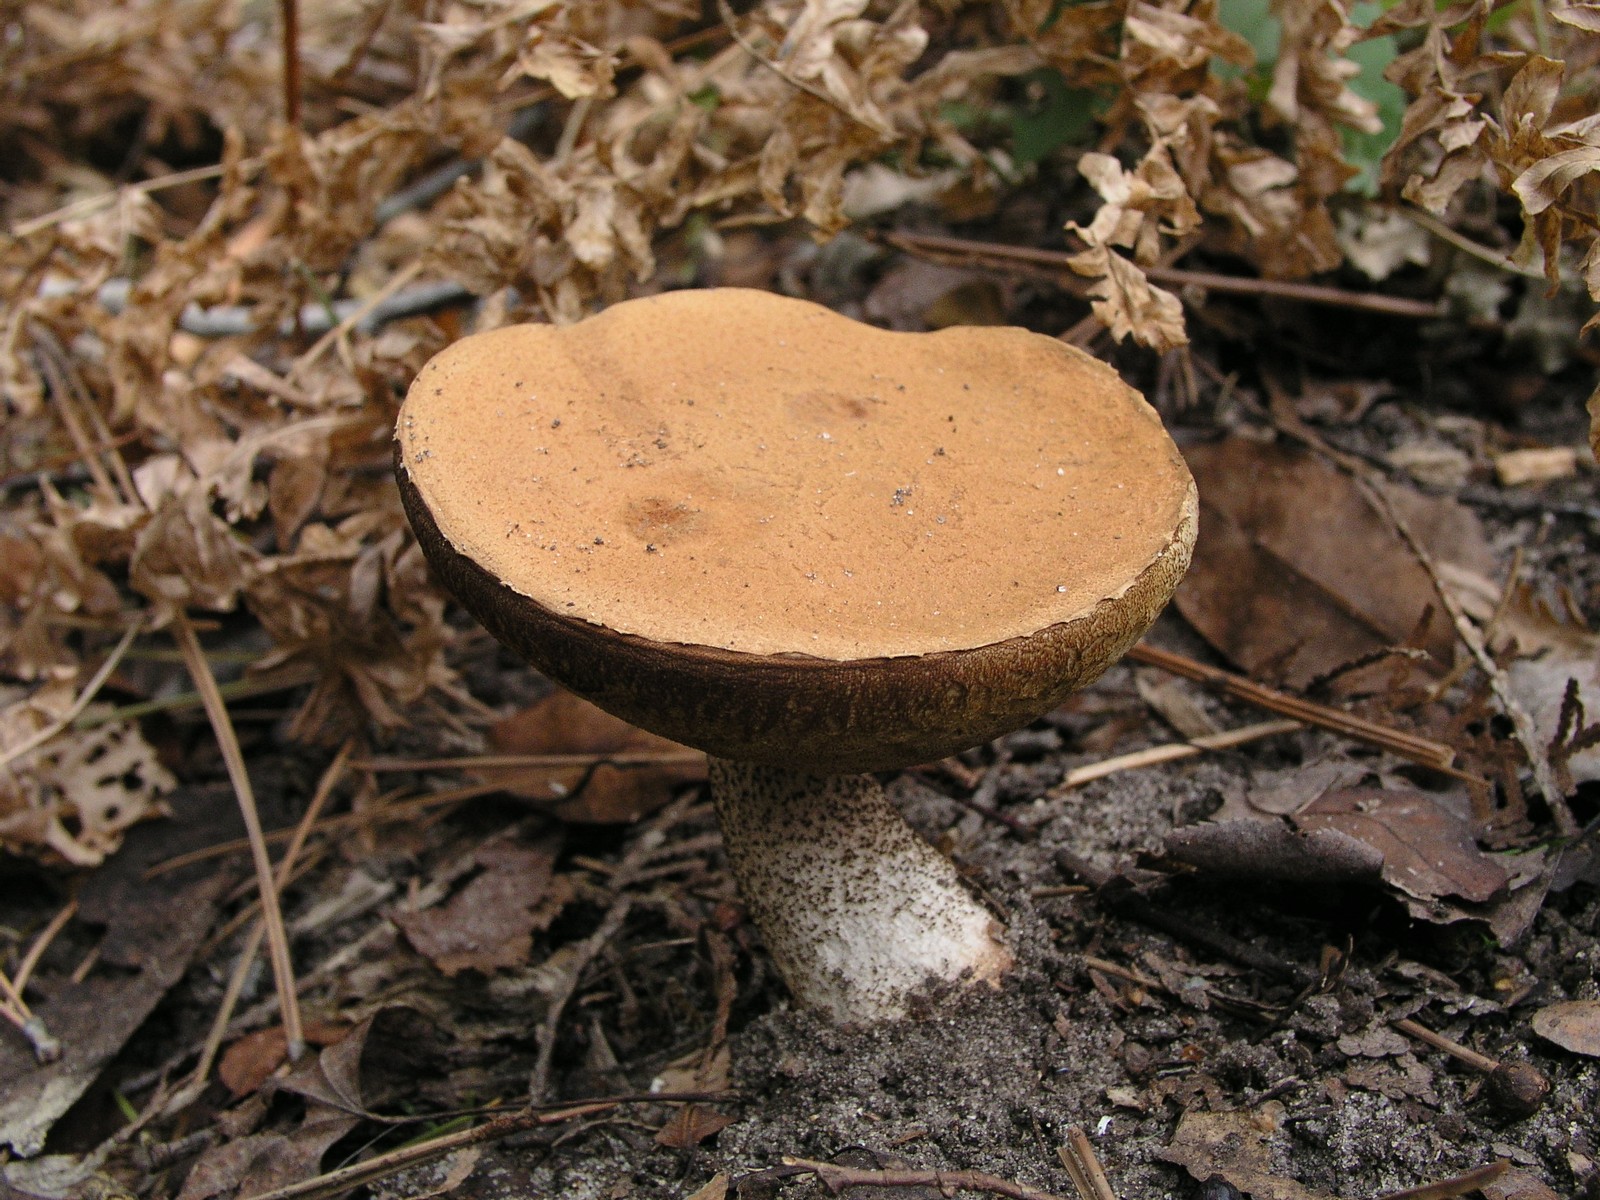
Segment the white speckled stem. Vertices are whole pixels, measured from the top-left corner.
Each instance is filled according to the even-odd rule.
[[[750,914],[795,999],[846,1024],[904,1016],[911,997],[934,980],[995,983],[1014,960],[999,938],[1000,927],[963,887],[952,864],[912,831],[871,775],[823,776],[711,757],[710,777],[729,861]]]

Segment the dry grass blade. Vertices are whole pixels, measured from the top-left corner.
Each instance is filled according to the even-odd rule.
[[[121,197],[129,195],[146,195],[163,190],[216,179],[222,175],[224,168],[219,164],[196,167],[121,186],[109,191],[81,197],[53,211],[19,223],[11,231],[11,237],[21,240],[61,223],[84,218],[117,203]],[[252,169],[259,164],[252,161],[248,166]]]
[[[430,1162],[461,1149],[498,1140],[543,1126],[562,1123],[580,1117],[607,1112],[619,1106],[619,1101],[609,1100],[575,1105],[552,1111],[523,1110],[467,1130],[423,1141],[302,1182],[241,1198],[245,1200],[326,1200],[360,1186],[394,1175],[405,1169]]]
[[[278,1000],[291,1060],[298,1058],[304,1048],[303,1031],[288,942],[273,878],[273,871],[255,802],[253,789],[233,725],[193,626],[184,612],[173,617],[173,633],[201,699],[220,749],[245,823],[262,902],[263,920]]]
[[[12,984],[18,996],[25,990],[33,972],[48,946],[77,912],[77,901],[69,901],[50,921],[34,940],[20,962]]]
[[[267,923],[263,919],[257,921],[242,946],[195,1068],[188,1081],[172,1097],[162,1109],[167,1113],[179,1111],[198,1098],[204,1090],[264,935]],[[298,856],[334,790],[349,765],[354,743],[347,740],[323,774],[311,802],[297,824],[277,867],[273,885],[280,890],[292,876]]]
[[[1116,1196],[1094,1152],[1088,1137],[1080,1127],[1074,1126],[1068,1130],[1068,1143],[1058,1148],[1058,1156],[1070,1174],[1082,1200],[1116,1200]]]
[[[1137,769],[1196,756],[1206,752],[1232,748],[1265,738],[1295,731],[1305,727],[1302,721],[1288,719],[1263,722],[1214,734],[1199,736],[1187,741],[1152,747],[1107,759],[1071,770],[1047,794],[1054,797],[1090,782],[1125,770]]]
[[[380,290],[347,313],[293,363],[286,376],[287,383],[291,385],[301,378],[309,367],[331,346],[347,335],[363,320],[407,286],[422,270],[422,261],[416,261],[399,270]]]
[[[55,1061],[61,1055],[62,1045],[25,1001],[23,995],[33,971],[49,944],[77,911],[76,901],[67,903],[35,938],[19,965],[14,978],[9,978],[0,970],[0,1015],[17,1027],[31,1045],[38,1063],[45,1064]]]

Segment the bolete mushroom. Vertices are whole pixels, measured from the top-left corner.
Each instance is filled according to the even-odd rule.
[[[1014,328],[953,328],[921,335],[879,330],[802,301],[746,289],[709,289],[628,300],[573,326],[520,325],[469,336],[434,357],[413,383],[398,420],[397,473],[409,519],[439,578],[495,636],[557,682],[640,727],[705,750],[728,858],[753,920],[796,999],[845,1023],[896,1017],[933,981],[996,981],[1012,962],[997,922],[964,888],[953,866],[909,828],[872,775],[959,752],[1028,723],[1098,676],[1138,638],[1169,599],[1189,561],[1198,511],[1192,478],[1154,411],[1106,365],[1059,341]]]

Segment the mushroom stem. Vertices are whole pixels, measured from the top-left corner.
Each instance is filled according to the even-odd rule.
[[[995,984],[1014,960],[999,938],[1000,925],[964,888],[952,864],[913,832],[872,775],[824,775],[710,757],[710,778],[729,862],[751,917],[799,1004],[827,1012],[838,1022],[863,1022],[903,1017],[913,997],[932,983],[962,981]]]

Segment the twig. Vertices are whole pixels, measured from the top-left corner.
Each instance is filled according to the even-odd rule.
[[[227,701],[246,699],[292,689],[314,682],[318,677],[316,670],[291,666],[257,676],[239,678],[216,686],[219,693]],[[188,691],[119,706],[105,714],[93,713],[81,717],[74,723],[77,729],[91,728],[111,720],[136,720],[160,712],[172,712],[204,704],[199,691]]]
[[[411,758],[382,757],[354,760],[349,765],[354,769],[378,772],[414,772],[448,770],[581,768],[605,764],[621,766],[662,765],[691,765],[704,759],[703,751],[630,751],[556,754],[489,754],[434,758]]]
[[[1056,1194],[982,1172],[970,1170],[867,1169],[851,1167],[784,1155],[783,1164],[814,1174],[830,1192],[837,1194],[847,1188],[861,1186],[894,1187],[934,1187],[947,1194],[962,1189],[1008,1197],[1012,1200],[1063,1200]]]
[[[139,613],[102,665],[86,684],[67,711],[52,722],[21,742],[0,752],[0,768],[37,749],[70,726],[92,702],[102,686],[119,664],[138,635],[143,632],[146,619],[145,614]]]
[[[1500,252],[1480,244],[1467,237],[1423,209],[1407,204],[1399,210],[1406,218],[1427,232],[1487,264],[1501,270],[1528,278],[1543,279],[1543,272],[1535,268],[1520,266]]]
[[[300,49],[298,0],[280,0],[281,27],[282,77],[285,123],[292,130],[299,131],[301,116],[302,80]]]
[[[0,1016],[9,1021],[28,1039],[39,1062],[47,1063],[60,1056],[59,1042],[50,1036],[40,1020],[35,1016],[21,995],[21,990],[0,970]]]
[[[1497,1161],[1442,1181],[1384,1194],[1375,1200],[1451,1200],[1478,1190],[1497,1179],[1508,1169],[1510,1164],[1506,1159]]]
[[[35,357],[40,370],[49,386],[50,395],[85,468],[104,499],[114,503],[119,499],[118,491],[95,449],[96,439],[91,437],[77,408],[74,388],[69,381],[65,356],[53,335],[42,325],[33,322],[29,327],[35,346]]]
[[[1409,1017],[1390,1021],[1395,1029],[1451,1056],[1472,1069],[1489,1076],[1489,1092],[1498,1107],[1521,1116],[1530,1115],[1540,1107],[1551,1090],[1550,1080],[1532,1064],[1496,1061],[1422,1025]]]
[[[1079,958],[1086,967],[1134,984],[1149,991],[1165,993],[1170,990],[1160,981],[1151,978],[1135,970],[1105,959],[1086,954],[1080,954]]]
[[[1271,297],[1417,319],[1440,319],[1451,315],[1439,304],[1405,298],[1288,281],[1232,276],[1165,266],[1145,267],[1145,274],[1154,282],[1177,286],[1194,285],[1214,292]],[[1083,286],[1072,273],[1070,253],[1034,247],[1008,245],[940,235],[897,232],[879,235],[884,242],[912,254],[942,254],[1020,263],[1045,268],[1073,283],[1075,291]]]
[[[172,631],[200,696],[226,766],[247,832],[262,903],[262,916],[290,1060],[296,1060],[304,1050],[303,1030],[288,943],[266,845],[249,776],[232,722],[188,615],[181,611],[174,613]]]
[[[1304,723],[1297,720],[1282,719],[1254,724],[1213,734],[1198,736],[1187,741],[1165,744],[1117,756],[1071,770],[1046,793],[1046,797],[1054,798],[1091,781],[1116,773],[1196,756],[1208,751],[1227,749],[1272,736],[1304,729]]]
[[[1071,1126],[1068,1131],[1068,1144],[1058,1147],[1058,1156],[1070,1174],[1082,1200],[1116,1200],[1116,1196],[1095,1154],[1088,1138],[1079,1126]]]
[[[1271,689],[1240,676],[1142,642],[1130,649],[1127,657],[1215,688],[1234,698],[1343,735],[1390,752],[1426,767],[1461,777],[1452,767],[1456,752],[1447,745],[1412,734],[1405,733],[1346,712]]]
[[[1209,291],[1245,295],[1268,296],[1308,303],[1424,320],[1440,319],[1449,316],[1448,311],[1438,304],[1406,298],[1281,280],[1247,278],[1173,268],[1151,267],[1146,272],[1156,282],[1179,286],[1195,286]]]

